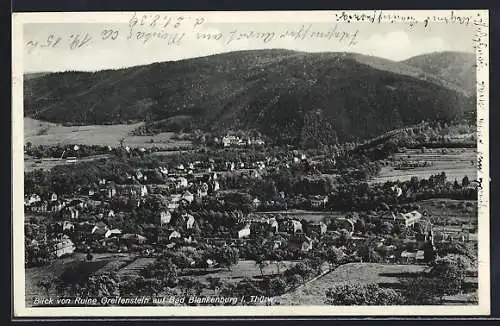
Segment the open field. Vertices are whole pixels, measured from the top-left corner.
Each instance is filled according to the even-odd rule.
[[[232,266],[231,270],[226,269],[222,269],[216,272],[201,276],[205,279],[209,276],[215,277],[219,277],[224,280],[238,282],[242,280],[245,277],[253,278],[254,277],[261,277],[260,269],[253,260],[240,260],[236,265]],[[273,263],[268,265],[263,268],[263,275],[271,275],[277,273],[277,268],[275,263]],[[297,263],[292,261],[280,261],[280,271],[282,272],[287,269],[292,267]]]
[[[469,148],[453,148],[445,149],[446,153],[443,154],[441,147],[434,149],[426,149],[425,153],[422,153],[421,150],[413,149],[409,149],[404,153],[396,153],[390,158],[395,161],[426,161],[432,163],[432,166],[415,168],[407,170],[398,170],[391,166],[382,167],[380,174],[371,180],[371,183],[383,183],[389,181],[397,181],[395,180],[405,181],[411,179],[414,175],[420,179],[427,178],[433,175],[445,172],[448,180],[452,181],[456,180],[461,181],[463,177],[467,175],[471,181],[477,179],[477,150]]]
[[[233,282],[239,282],[245,277],[253,278],[254,277],[261,277],[261,273],[259,268],[253,260],[240,260],[236,265],[232,266],[230,271],[226,268],[200,269],[193,269],[201,275],[188,276],[203,282],[208,283],[206,280],[207,277],[218,277],[222,280]],[[140,270],[155,261],[155,258],[141,257],[122,267],[118,272],[118,276],[137,276]],[[271,263],[264,267],[262,271],[264,275],[272,275],[277,273],[277,267],[275,263]],[[282,272],[287,269],[292,267],[298,262],[290,261],[280,261],[280,271]]]
[[[445,199],[429,199],[417,203],[421,208],[422,211],[426,211],[433,225],[438,226],[438,225],[459,226],[470,223],[474,225],[478,223],[478,208],[477,201],[473,201]]]
[[[207,285],[210,283],[207,281],[207,277],[213,277],[220,278],[223,283],[231,282],[232,283],[237,283],[241,281],[246,277],[251,278],[259,278],[262,276],[259,268],[253,260],[240,260],[237,265],[232,266],[231,270],[225,269],[218,269],[202,275],[192,276],[195,279]],[[271,263],[263,268],[263,275],[273,275],[277,273],[277,267],[275,263]],[[290,261],[280,261],[280,273],[294,266],[298,262]],[[202,295],[213,295],[213,291],[207,288],[203,290]]]
[[[75,163],[70,163],[65,159],[53,158],[49,158],[35,159],[29,156],[25,156],[24,165],[24,171],[27,172],[40,169],[45,170],[50,170],[58,165],[69,165]],[[100,155],[96,155],[85,157],[79,158],[77,162],[85,162],[98,160],[103,159],[107,159],[113,156],[110,154],[102,154]]]
[[[251,278],[260,278],[262,275],[259,268],[253,260],[240,260],[236,265],[232,266],[230,271],[226,268],[202,269],[197,269],[191,270],[199,275],[187,275],[184,277],[189,277],[199,281],[207,285],[210,283],[207,280],[208,277],[220,278],[223,283],[229,282],[236,283],[242,280],[246,277]],[[133,277],[139,275],[139,271],[155,261],[155,258],[148,258],[142,257],[136,259],[129,264],[123,267],[118,272],[119,277]],[[262,271],[263,275],[273,275],[277,273],[277,267],[275,263],[272,263],[265,266]],[[298,262],[290,261],[280,261],[280,273],[294,266]],[[212,295],[213,291],[208,289],[204,289],[203,295]]]
[[[45,297],[47,293],[44,288],[40,287],[38,283],[41,280],[53,278],[61,276],[66,269],[75,267],[81,264],[85,264],[86,270],[89,274],[94,274],[108,271],[115,267],[126,263],[134,257],[129,254],[93,254],[94,257],[92,261],[85,261],[85,254],[79,253],[72,254],[73,255],[55,260],[52,264],[40,267],[26,268],[25,271],[25,281],[26,286],[25,291],[25,301],[27,306],[32,306],[35,297]],[[51,296],[57,296],[58,294],[55,288],[51,288],[48,293]]]
[[[370,283],[374,282],[380,284],[395,284],[399,283],[399,274],[404,273],[419,273],[424,271],[428,267],[424,265],[401,265],[370,263],[352,263],[340,266],[335,270],[307,284],[277,298],[281,305],[324,305],[325,295],[328,288],[334,284],[346,281],[353,281],[357,282]]]
[[[121,268],[118,272],[118,276],[122,277],[135,276],[139,275],[139,272],[144,268],[155,261],[155,258],[143,257],[141,257],[136,259],[131,263]]]
[[[30,142],[34,145],[76,144],[93,145],[99,145],[117,147],[120,143],[120,139],[124,137],[124,145],[131,147],[142,147],[147,148],[155,146],[162,148],[171,148],[177,146],[183,146],[190,145],[191,141],[180,141],[172,139],[175,133],[171,132],[160,133],[153,136],[131,136],[130,132],[144,123],[107,125],[96,125],[76,126],[66,127],[61,125],[24,117],[24,137],[25,142]]]

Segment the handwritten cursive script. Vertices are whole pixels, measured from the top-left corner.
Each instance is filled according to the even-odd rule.
[[[256,47],[260,43],[268,46],[281,41],[298,42],[313,40],[338,43],[347,48],[358,44],[362,32],[358,29],[353,29],[358,23],[383,24],[403,23],[413,28],[416,24],[421,24],[426,28],[435,23],[456,24],[467,26],[477,26],[481,24],[477,17],[467,16],[452,10],[446,14],[437,15],[425,15],[423,20],[405,12],[388,12],[380,10],[358,12],[354,11],[334,12],[331,23],[317,25],[310,23],[287,25],[276,25],[276,27],[264,29],[252,28],[247,24],[232,23],[229,27],[222,30],[212,28],[208,19],[201,14],[178,14],[162,13],[152,14],[132,13],[126,24],[111,24],[99,31],[72,32],[51,32],[39,39],[27,39],[25,43],[28,55],[40,49],[48,50],[58,48],[65,48],[71,50],[84,49],[99,42],[131,41],[145,44],[155,41],[163,42],[165,46],[180,46],[186,43],[196,43],[204,40],[203,46],[209,46],[211,42],[217,42],[219,46],[230,46],[239,41],[252,42]],[[478,65],[485,64],[485,55],[480,54],[486,52],[485,43],[480,41],[482,36],[484,40],[484,32],[477,30],[475,41],[478,53]]]

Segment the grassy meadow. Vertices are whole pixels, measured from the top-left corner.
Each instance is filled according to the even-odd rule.
[[[142,147],[147,148],[155,146],[168,149],[173,147],[189,145],[191,141],[181,141],[172,139],[175,133],[171,132],[166,132],[151,136],[133,136],[129,134],[144,123],[143,122],[132,124],[101,125],[71,126],[63,126],[61,125],[25,117],[24,120],[24,133],[25,143],[30,142],[34,145],[78,144],[91,145],[99,145],[117,147],[120,143],[120,139],[124,138],[124,145],[131,147]]]
[[[435,149],[426,149],[424,153],[416,149],[408,150],[404,153],[396,153],[391,158],[394,162],[407,161],[426,161],[433,164],[426,167],[421,167],[405,170],[399,170],[392,166],[384,166],[379,174],[371,180],[371,183],[383,183],[389,181],[394,181],[398,180],[403,181],[410,180],[414,175],[420,179],[427,178],[433,175],[445,172],[448,180],[453,181],[456,179],[460,182],[464,176],[468,176],[471,181],[477,179],[477,150],[469,148],[455,148],[443,149],[437,148]]]

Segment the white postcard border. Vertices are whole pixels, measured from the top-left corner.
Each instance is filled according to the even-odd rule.
[[[479,195],[478,240],[479,251],[478,282],[479,304],[474,306],[285,306],[256,306],[188,307],[100,307],[48,308],[25,307],[24,242],[24,222],[23,199],[24,195],[23,124],[23,24],[37,22],[127,22],[132,12],[104,12],[80,13],[14,13],[12,22],[13,32],[12,44],[13,48],[12,79],[13,83],[12,134],[13,181],[12,216],[13,228],[12,232],[13,246],[13,287],[14,317],[135,317],[228,316],[244,316],[248,317],[269,316],[413,316],[487,315],[490,313],[489,194],[489,128],[488,123],[489,69],[487,65],[477,65],[477,83],[483,85],[482,94],[478,93],[478,107],[477,111],[479,140],[478,145],[478,154],[482,159],[482,167],[478,172],[483,181]],[[254,22],[264,22],[331,21],[335,11],[290,11],[268,12],[188,12],[192,14],[202,14],[212,21],[235,22],[249,21]],[[455,10],[461,14],[475,17],[475,21],[486,26],[476,26],[481,33],[481,42],[486,44],[483,56],[486,62],[489,62],[488,52],[489,38],[488,24],[489,14],[487,10]],[[421,21],[429,17],[430,10],[403,11]],[[432,10],[432,16],[449,15],[450,10]],[[384,11],[384,13],[397,13],[397,11]]]

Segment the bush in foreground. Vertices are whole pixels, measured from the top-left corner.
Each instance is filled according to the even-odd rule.
[[[326,291],[326,303],[332,305],[400,305],[404,303],[404,298],[397,292],[395,290],[382,288],[376,283],[365,284],[357,282],[351,282],[349,281],[336,284]]]

